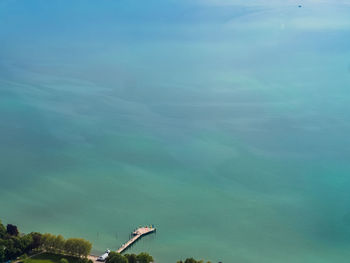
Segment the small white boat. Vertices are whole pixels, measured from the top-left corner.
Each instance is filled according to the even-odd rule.
[[[111,250],[107,249],[104,254],[98,257],[97,260],[98,261],[105,261],[107,258],[110,252],[110,251]]]

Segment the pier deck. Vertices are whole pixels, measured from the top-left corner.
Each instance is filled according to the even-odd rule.
[[[152,227],[143,227],[139,228],[133,232],[133,236],[129,241],[125,243],[115,252],[120,253],[121,253],[124,251],[140,238],[145,235],[152,233],[156,231],[156,228]]]

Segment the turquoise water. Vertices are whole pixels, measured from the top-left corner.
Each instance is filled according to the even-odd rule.
[[[149,251],[157,262],[168,263],[190,256],[214,261],[254,263],[296,262],[301,263],[348,262],[350,257],[350,138],[350,5],[348,1],[242,1],[238,0],[166,1],[92,1],[0,0],[0,217],[4,222],[18,224],[21,230],[60,233],[67,237],[81,237],[92,240],[95,254],[108,248],[114,249],[127,240],[130,232],[139,225],[156,224],[158,234],[145,237],[132,248],[132,252]]]

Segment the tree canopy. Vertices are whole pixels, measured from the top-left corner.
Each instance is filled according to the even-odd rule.
[[[86,257],[90,252],[92,247],[92,244],[88,241],[81,238],[70,238],[65,241],[64,248],[65,252],[66,252],[72,255],[78,256],[82,256]]]
[[[122,255],[118,253],[114,252],[110,252],[110,253],[106,260],[106,263],[149,263],[154,262],[154,260],[152,256],[145,252],[143,252],[137,255],[135,254],[128,254]]]
[[[177,261],[177,263],[204,263],[204,261],[202,260],[196,260],[193,258],[188,258],[184,261],[180,260],[181,261]],[[209,260],[207,263],[211,263]]]
[[[135,254],[125,254],[125,256],[128,260],[128,263],[137,263],[137,255]]]
[[[19,232],[17,226],[10,224],[8,224],[7,227],[7,233],[12,236],[18,236]]]
[[[0,238],[4,238],[4,236],[5,236],[7,232],[5,227],[2,223],[0,219]]]
[[[154,261],[153,257],[148,254],[149,253],[143,252],[137,255],[137,262],[140,263],[149,263]]]
[[[124,256],[118,253],[114,252],[110,252],[109,255],[106,260],[106,263],[128,263],[128,259]]]
[[[39,249],[44,250],[50,252],[67,254],[78,257],[85,257],[91,252],[92,245],[89,241],[79,238],[72,238],[65,240],[62,235],[53,235],[48,233],[44,234],[33,232],[29,234],[19,235],[18,227],[9,223],[6,228],[0,221],[0,262],[2,262],[16,258],[33,250]]]

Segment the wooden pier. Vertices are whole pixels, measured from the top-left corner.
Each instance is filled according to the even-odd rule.
[[[127,242],[125,243],[115,252],[120,253],[121,253],[131,246],[134,243],[143,236],[147,235],[148,234],[152,233],[156,231],[156,228],[152,226],[153,227],[149,226],[151,227],[145,226],[147,227],[141,227],[137,229],[132,233],[133,237]]]

